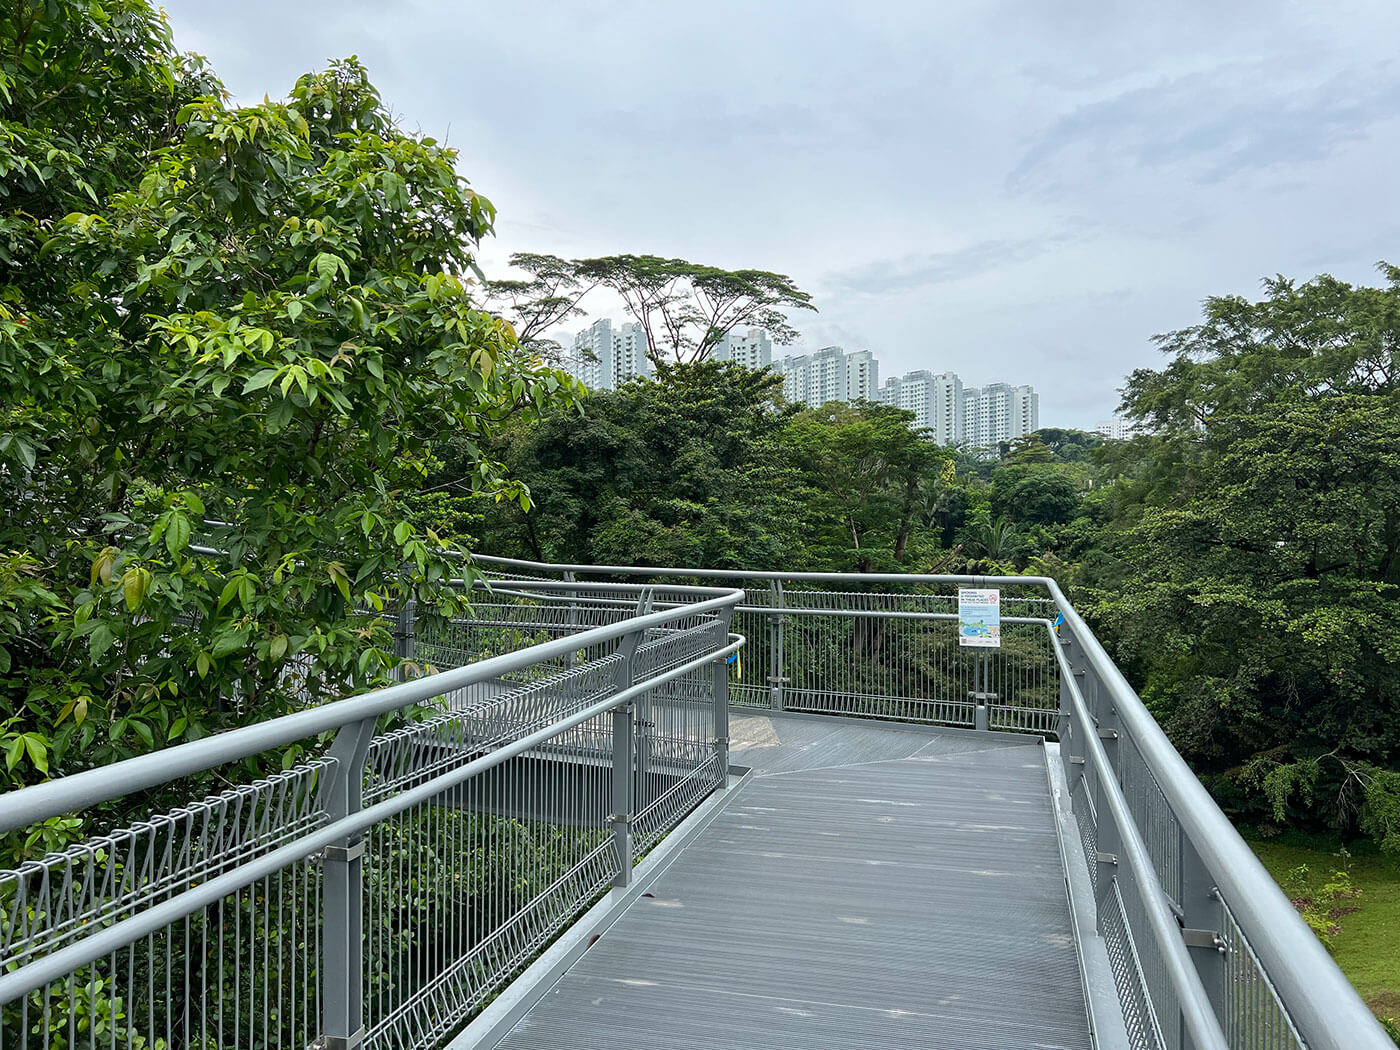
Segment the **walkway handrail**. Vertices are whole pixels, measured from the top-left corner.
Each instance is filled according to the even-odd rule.
[[[1136,745],[1169,806],[1259,961],[1309,1050],[1395,1050],[1355,990],[1244,840],[1208,793],[1053,578],[1039,576],[802,572],[553,564],[477,554],[472,558],[491,567],[558,574],[656,578],[674,577],[726,581],[801,581],[826,584],[958,585],[968,587],[1026,586],[1043,588],[1064,618],[1066,635],[1079,642],[1089,668],[1108,691],[1120,729]],[[1105,758],[1100,741],[1086,733],[1088,753]],[[1188,1026],[1204,1022],[1183,1010]],[[797,610],[785,608],[777,610],[788,616]],[[1163,893],[1154,873],[1151,884]],[[1066,676],[1073,692],[1073,675]]]
[[[1053,580],[1046,583],[1072,634],[1111,695],[1121,725],[1141,751],[1169,805],[1212,876],[1310,1050],[1395,1050],[1362,999],[1183,759],[1111,658]]]
[[[76,812],[114,797],[153,787],[370,719],[586,648],[698,614],[713,613],[734,607],[744,596],[740,589],[668,586],[669,593],[694,595],[696,602],[628,618],[620,623],[594,628],[517,651],[288,714],[105,766],[37,784],[6,794],[0,807],[0,833],[31,826],[50,818]],[[586,589],[639,593],[641,584],[584,584],[541,581],[530,586],[563,591]]]
[[[739,651],[746,639],[731,634],[729,644],[620,692],[470,762],[310,832],[281,847],[239,864],[235,869],[190,888],[169,899],[106,926],[89,936],[13,971],[0,974],[0,1003],[10,1003],[71,973],[95,959],[109,955],[331,845],[356,835],[441,795],[452,788],[522,755],[601,715],[618,710],[646,692]],[[628,622],[627,631],[635,631],[640,618]],[[545,645],[524,650],[538,656]],[[123,762],[107,767],[109,773],[122,767]],[[571,643],[582,634],[568,638]]]
[[[1120,849],[1132,873],[1149,918],[1151,934],[1164,959],[1194,1050],[1225,1050],[1228,1044],[1207,993],[1192,962],[1175,917],[1168,906],[1141,833],[1137,827],[1115,776],[1113,766],[1098,736],[1087,732],[1084,737],[1087,756],[1107,788],[1104,795],[1121,840]],[[1056,655],[1064,673],[1062,679],[1070,692],[1075,715],[1083,726],[1093,725],[1094,719],[1064,655],[1057,645]]]

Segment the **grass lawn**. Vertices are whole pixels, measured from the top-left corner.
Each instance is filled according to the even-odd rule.
[[[1333,958],[1377,1016],[1400,1020],[1400,858],[1381,855],[1368,843],[1352,844],[1350,858],[1339,857],[1339,841],[1290,831],[1270,840],[1246,834],[1246,838],[1267,869],[1281,885],[1288,885],[1290,871],[1306,864],[1311,885],[1318,886],[1336,870],[1347,870],[1360,896],[1339,903],[1359,910],[1336,917],[1342,931],[1334,936]]]

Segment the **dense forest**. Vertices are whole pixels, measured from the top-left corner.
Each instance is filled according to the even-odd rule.
[[[661,368],[656,378],[590,396],[583,411],[504,426],[491,453],[531,490],[531,505],[491,504],[477,531],[480,551],[565,562],[847,571],[1030,573],[1054,576],[1088,616],[1191,764],[1233,813],[1266,826],[1324,826],[1373,837],[1389,850],[1400,851],[1400,581],[1400,270],[1383,266],[1384,287],[1354,287],[1325,275],[1303,283],[1273,279],[1258,302],[1226,296],[1207,301],[1201,323],[1159,338],[1166,366],[1126,377],[1122,411],[1142,425],[1144,436],[1116,443],[1079,431],[1048,428],[1003,446],[987,459],[936,446],[899,409],[877,404],[831,404],[819,409],[784,404],[774,375],[711,362]]]

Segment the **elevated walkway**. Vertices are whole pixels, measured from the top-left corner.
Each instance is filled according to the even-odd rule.
[[[765,715],[736,717],[731,726],[735,762],[753,768],[657,878],[509,1031],[493,1033],[477,1044],[515,1050],[631,1048],[1036,1048],[1079,1050],[1092,1045],[1043,747],[1039,738],[880,727],[854,720]]]

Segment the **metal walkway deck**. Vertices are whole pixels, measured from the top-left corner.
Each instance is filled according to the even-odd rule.
[[[646,1048],[957,1048],[1089,1048],[1083,988],[1040,740],[879,728],[848,720],[748,716],[733,719],[734,761],[755,770],[662,874],[497,1045],[512,1050]]]

